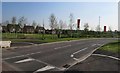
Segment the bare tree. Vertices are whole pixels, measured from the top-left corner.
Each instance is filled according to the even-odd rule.
[[[23,16],[19,18],[18,23],[20,26],[21,27],[23,28],[26,23],[27,25],[27,18],[26,18]]]
[[[64,24],[62,20],[60,20],[59,23],[59,28],[62,30],[64,26]]]
[[[88,31],[89,30],[89,26],[88,23],[85,23],[84,26],[84,31]]]
[[[50,23],[50,27],[52,31],[53,30],[56,28],[57,23],[56,18],[54,14],[51,14],[49,19]]]
[[[50,23],[50,27],[52,31],[52,34],[55,34],[56,33],[55,29],[58,29],[58,25],[57,20],[54,14],[51,14],[49,19]]]
[[[100,25],[97,25],[96,30],[98,32],[100,32],[101,28],[100,29]]]
[[[112,32],[112,30],[110,26],[109,25],[109,30],[107,31]]]
[[[33,21],[32,26],[34,26],[35,29],[37,24],[36,21]]]
[[[13,23],[11,24],[16,24],[17,22],[17,18],[14,16],[13,15],[11,22]]]
[[[57,21],[57,19],[56,19],[54,27],[57,31],[59,29],[59,25]]]

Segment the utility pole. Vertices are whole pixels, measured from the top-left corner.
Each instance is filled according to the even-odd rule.
[[[45,34],[44,25],[44,18],[43,20],[43,34],[42,38],[44,39],[44,32]]]
[[[100,19],[101,17],[99,15],[99,33],[101,29],[100,28]]]

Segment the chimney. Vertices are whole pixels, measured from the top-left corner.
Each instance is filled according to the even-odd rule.
[[[80,27],[80,19],[77,19],[77,29],[81,28]]]
[[[106,26],[104,26],[104,32],[106,32]]]

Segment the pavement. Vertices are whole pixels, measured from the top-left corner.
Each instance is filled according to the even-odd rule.
[[[100,71],[98,70],[103,71],[101,70],[106,71],[118,71],[118,61],[116,60],[106,58],[98,60],[98,58],[100,58],[101,57],[95,56],[90,55],[101,46],[108,43],[119,39],[113,38],[103,38],[101,39],[90,39],[84,40],[70,41],[66,42],[52,43],[39,45],[35,45],[26,47],[17,47],[13,49],[3,49],[2,52],[2,61],[3,65],[5,63],[14,71],[22,71],[20,72],[30,71],[31,73],[35,73],[43,71],[62,71],[73,70],[73,69],[78,71]],[[3,71],[7,71],[6,67],[3,67]],[[76,64],[81,63],[83,64],[79,64],[79,66]],[[111,66],[113,67],[110,67]]]

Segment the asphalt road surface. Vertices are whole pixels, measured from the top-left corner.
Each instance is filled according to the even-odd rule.
[[[114,38],[112,39],[108,38],[104,38],[100,39],[88,39],[84,40],[70,41],[63,42],[57,43],[52,43],[48,44],[38,45],[24,47],[20,46],[22,47],[7,50],[5,49],[2,50],[2,62],[5,63],[14,70],[17,71],[31,71],[32,73],[36,73],[42,71],[63,71],[67,70],[75,65],[76,63],[81,62],[87,59],[96,49],[105,44],[114,41],[118,39]],[[4,67],[3,68],[4,70]]]

